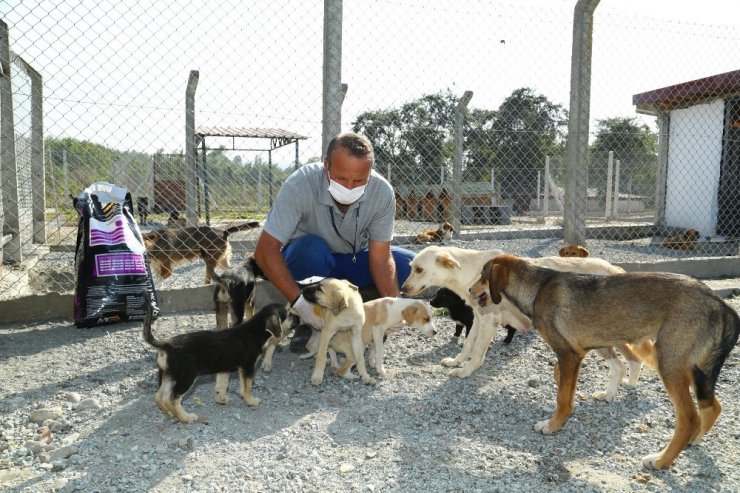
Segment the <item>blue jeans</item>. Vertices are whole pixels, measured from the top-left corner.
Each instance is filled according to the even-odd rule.
[[[287,265],[295,280],[301,280],[312,276],[329,277],[347,280],[359,287],[363,287],[374,284],[369,269],[369,253],[367,248],[356,252],[356,262],[352,261],[352,253],[340,254],[331,252],[326,242],[320,237],[313,235],[305,235],[288,243],[282,250]],[[409,276],[410,272],[410,263],[416,254],[408,250],[392,246],[391,253],[395,261],[399,289]]]

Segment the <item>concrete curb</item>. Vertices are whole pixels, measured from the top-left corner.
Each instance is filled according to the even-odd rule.
[[[652,271],[679,273],[702,279],[720,296],[724,298],[740,293],[740,257],[723,257],[721,258],[706,258],[637,263],[616,263],[626,270],[647,272]],[[73,321],[73,294],[48,293],[43,295],[33,295],[0,302],[0,324],[27,323],[45,320],[64,319]],[[202,310],[213,311],[213,286],[205,286],[157,291],[158,300],[163,314]]]

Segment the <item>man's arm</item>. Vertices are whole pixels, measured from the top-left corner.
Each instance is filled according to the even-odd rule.
[[[301,295],[301,290],[293,278],[286,264],[283,256],[281,252],[281,242],[263,230],[258,240],[254,253],[255,259],[265,275],[286,298],[290,302],[292,302]]]
[[[380,242],[371,240],[368,244],[369,262],[369,268],[372,279],[381,296],[400,297],[400,292],[397,279],[395,262],[391,252],[391,246],[390,242]]]

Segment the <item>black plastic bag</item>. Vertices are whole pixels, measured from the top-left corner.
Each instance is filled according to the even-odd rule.
[[[155,317],[159,312],[153,279],[141,233],[133,215],[133,207],[131,195],[127,190],[105,182],[98,182],[85,189],[73,202],[79,216],[75,260],[76,283],[74,301],[74,311],[75,325],[81,328],[128,321],[143,320],[146,314],[148,304],[152,304]]]

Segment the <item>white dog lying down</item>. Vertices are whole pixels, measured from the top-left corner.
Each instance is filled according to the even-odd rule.
[[[480,307],[476,301],[470,298],[469,287],[478,280],[484,264],[493,258],[503,254],[502,250],[481,251],[451,247],[430,246],[419,252],[411,263],[411,273],[401,289],[405,295],[415,295],[432,286],[444,286],[458,294],[474,309],[474,322],[469,336],[465,340],[461,353],[455,358],[446,358],[441,361],[442,365],[449,367],[460,367],[469,359],[468,365],[450,371],[449,376],[467,377],[480,367],[498,326],[508,324],[525,333],[531,328],[531,321],[505,297],[500,305]],[[624,272],[624,270],[601,259],[590,257],[585,258],[552,256],[526,259],[536,265],[562,271],[603,275]],[[595,394],[595,398],[608,401],[613,399],[626,372],[624,365],[611,348],[598,351],[605,359],[612,372],[610,381],[606,391]],[[643,362],[627,345],[618,347],[628,360],[630,367],[629,385],[635,385]]]
[[[363,346],[371,343],[368,364],[375,369],[381,377],[386,377],[386,372],[384,366],[384,348],[383,344],[384,336],[397,331],[404,326],[415,326],[427,337],[433,336],[436,332],[433,322],[433,311],[430,305],[422,300],[386,297],[370,301],[364,303],[365,321],[362,330],[362,338]],[[350,335],[346,332],[337,332],[330,340],[328,352],[331,360],[332,369],[339,375],[348,379],[354,379],[358,378],[350,371],[357,361],[353,352]],[[300,356],[301,360],[315,356],[318,350],[319,332],[314,332],[307,345],[308,353]],[[336,353],[343,353],[345,357],[341,365],[338,362]],[[359,357],[364,358],[364,354]]]

